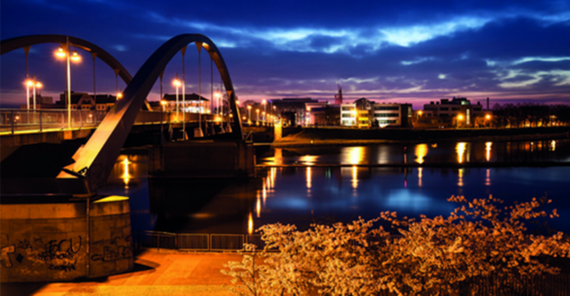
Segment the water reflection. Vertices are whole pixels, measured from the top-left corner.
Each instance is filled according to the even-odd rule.
[[[317,162],[318,156],[312,155],[304,155],[299,158],[299,162],[306,165],[313,165]]]
[[[493,142],[451,142],[411,144],[403,144],[391,143],[376,145],[352,147],[325,147],[281,148],[271,149],[266,152],[259,153],[257,158],[260,164],[278,165],[285,164],[303,164],[307,165],[322,164],[342,164],[351,165],[374,164],[397,164],[408,163],[408,158],[414,157],[413,163],[423,165],[449,163],[489,163],[512,162],[539,162],[543,161],[570,162],[570,139],[562,139],[560,140],[533,141]]]
[[[487,162],[489,162],[491,158],[491,150],[492,142],[486,142],[485,144],[486,158]]]
[[[253,216],[252,218],[252,213],[250,212],[248,216],[248,233],[249,235],[253,234],[254,227]]]
[[[310,165],[309,167],[306,167],[306,186],[309,191],[310,191],[312,184],[312,173]]]
[[[357,189],[358,185],[358,168],[357,166],[353,166],[352,169],[352,180],[351,178],[352,187],[355,189]]]
[[[470,199],[484,197],[492,194],[509,202],[542,196],[546,190],[563,216],[570,215],[570,202],[565,198],[570,187],[567,181],[570,167],[529,168],[483,168],[459,169],[454,175],[456,169],[418,168],[417,174],[411,168],[325,167],[310,167],[311,193],[306,188],[307,168],[273,168],[257,173],[261,178],[248,181],[214,180],[149,180],[135,177],[145,172],[133,171],[133,163],[138,163],[140,168],[146,166],[139,160],[129,155],[129,173],[132,177],[129,182],[129,189],[125,189],[122,178],[125,158],[117,161],[118,170],[114,170],[110,180],[120,180],[120,183],[109,183],[108,187],[100,190],[101,194],[110,193],[130,196],[133,230],[152,230],[176,232],[227,233],[252,233],[255,225],[280,222],[284,224],[294,223],[300,228],[306,227],[320,217],[334,217],[335,221],[349,222],[361,216],[366,219],[377,217],[380,211],[398,211],[399,216],[436,215],[448,215],[455,205],[446,201],[449,196],[461,194]],[[343,186],[343,180],[350,180],[349,186]]]
[[[416,162],[420,164],[424,163],[424,158],[427,154],[428,152],[428,148],[427,144],[417,144],[415,148]]]
[[[354,165],[363,163],[365,147],[347,147],[345,149],[346,161],[348,164],[352,164]]]
[[[122,162],[123,166],[123,173],[121,177],[123,179],[125,186],[125,188],[128,188],[129,182],[129,181],[131,177],[129,173],[129,165],[130,163],[127,157],[126,156]]]
[[[464,161],[464,156],[466,149],[467,143],[463,142],[458,142],[455,149],[457,154],[457,162],[459,163],[463,163]]]

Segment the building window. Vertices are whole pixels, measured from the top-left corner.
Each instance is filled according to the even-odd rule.
[[[354,114],[348,113],[346,113],[341,115],[343,116],[341,117],[346,118],[354,118]]]
[[[440,107],[440,111],[449,111],[449,108],[447,107]]]
[[[342,109],[342,111],[353,111],[354,109],[354,107],[347,106],[343,106]]]
[[[377,113],[376,116],[377,118],[388,117],[399,117],[399,113]]]
[[[374,110],[384,110],[397,111],[401,108],[398,106],[374,106]]]
[[[461,109],[459,108],[456,107],[452,108],[452,111],[458,111]]]

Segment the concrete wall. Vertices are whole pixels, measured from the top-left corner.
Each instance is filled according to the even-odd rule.
[[[91,203],[90,212],[90,232],[88,232],[86,214],[85,201],[72,201],[60,203],[1,203],[0,212],[1,282],[65,281],[87,276],[91,277],[108,275],[133,269],[133,261],[128,198],[121,198],[107,198]]]
[[[176,142],[163,145],[157,145],[150,148],[149,153],[149,175],[152,177],[200,177],[219,178],[242,177],[252,177],[254,174],[255,166],[253,145],[238,141],[217,142],[209,141],[188,141],[184,142]]]

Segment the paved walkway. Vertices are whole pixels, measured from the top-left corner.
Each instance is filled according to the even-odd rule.
[[[19,283],[1,284],[0,296],[37,295],[41,296],[80,295],[165,295],[170,296],[185,295],[208,296],[234,295],[227,290],[223,285],[231,285],[230,277],[222,274],[223,265],[229,261],[241,261],[241,256],[234,253],[203,253],[181,252],[165,250],[148,250],[136,256],[135,265],[135,271],[123,274],[110,276],[106,278],[80,282],[32,283]]]

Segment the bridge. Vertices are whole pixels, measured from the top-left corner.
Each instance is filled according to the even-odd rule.
[[[62,188],[77,197],[86,197],[95,195],[98,188],[104,185],[123,146],[128,135],[133,128],[144,127],[163,128],[166,124],[171,128],[181,126],[196,129],[195,137],[203,137],[203,130],[207,127],[206,135],[212,136],[215,132],[219,134],[224,133],[223,139],[242,143],[244,139],[239,111],[236,104],[236,96],[229,72],[220,52],[212,40],[202,34],[184,34],[172,38],[159,47],[147,60],[132,78],[126,69],[106,51],[94,44],[76,37],[60,35],[37,35],[20,37],[4,40],[0,43],[1,55],[23,47],[28,52],[30,46],[42,43],[59,43],[65,45],[67,50],[72,46],[90,52],[94,59],[99,58],[116,71],[127,85],[122,98],[106,112],[91,110],[63,110],[30,110],[25,109],[0,111],[0,134],[3,144],[11,137],[28,135],[37,139],[25,143],[45,142],[45,135],[52,133],[63,133],[63,138],[70,139],[77,137],[88,136],[88,141],[73,153],[72,163],[60,168],[58,173],[42,180],[46,185],[48,195],[54,187],[62,194]],[[193,113],[183,112],[183,121],[171,112],[152,111],[146,99],[155,82],[162,76],[167,65],[178,52],[184,53],[191,42],[195,44],[199,55],[204,49],[216,66],[227,95],[230,113],[226,118],[227,126],[217,125],[217,131],[210,131],[215,123],[211,114]],[[181,138],[187,140],[185,133]],[[3,186],[7,182],[3,177]],[[70,97],[68,83],[68,98]]]

